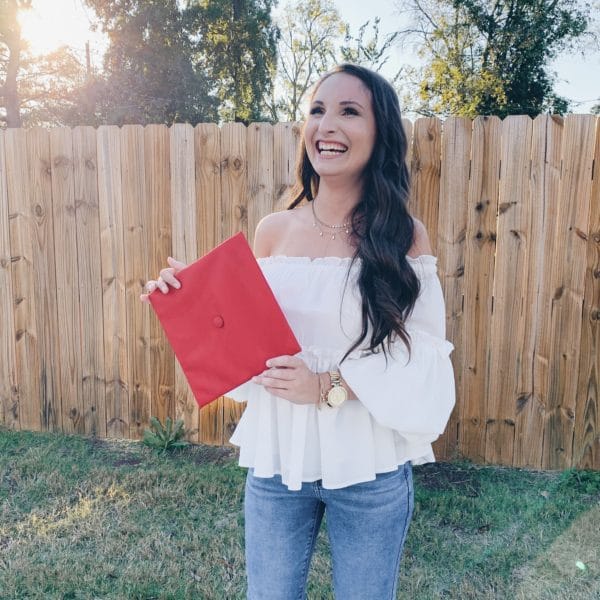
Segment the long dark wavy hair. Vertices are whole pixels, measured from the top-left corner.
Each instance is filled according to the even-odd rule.
[[[406,258],[414,238],[414,223],[407,207],[409,195],[409,173],[405,162],[408,144],[402,124],[397,94],[391,85],[379,74],[363,67],[344,62],[323,75],[313,90],[312,98],[325,79],[337,73],[345,73],[358,78],[370,90],[376,126],[376,135],[373,151],[363,173],[362,195],[351,214],[352,240],[357,249],[351,263],[361,258],[358,284],[362,300],[362,327],[360,336],[346,352],[342,360],[363,343],[372,327],[368,351],[376,353],[382,350],[387,359],[386,347],[391,353],[391,345],[397,335],[404,343],[411,354],[410,337],[403,323],[411,313],[420,291],[419,280]],[[293,209],[304,199],[311,202],[317,194],[320,180],[308,157],[303,135],[302,135],[296,170],[296,182],[291,191],[289,209]]]

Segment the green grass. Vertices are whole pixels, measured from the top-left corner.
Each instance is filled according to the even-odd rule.
[[[242,507],[245,472],[237,466],[231,449],[197,446],[161,455],[137,442],[109,441],[54,434],[0,431],[0,598],[89,599],[243,599],[245,594]],[[600,473],[587,471],[539,472],[478,466],[462,463],[415,466],[415,510],[402,565],[399,598],[410,600],[496,598],[581,600],[600,598]],[[332,599],[329,550],[326,535],[321,530],[309,580],[309,599]]]

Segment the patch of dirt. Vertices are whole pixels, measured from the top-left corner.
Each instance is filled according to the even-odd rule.
[[[178,456],[188,458],[197,464],[213,464],[220,465],[230,461],[236,457],[238,452],[236,448],[230,447],[215,446],[209,445],[194,444],[187,447],[178,452]]]
[[[423,465],[415,466],[413,471],[416,482],[423,488],[432,491],[445,491],[459,488],[462,494],[469,497],[478,497],[480,493],[480,482],[474,469],[465,468],[451,463],[428,463]]]

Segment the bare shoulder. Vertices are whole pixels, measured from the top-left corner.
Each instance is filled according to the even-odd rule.
[[[292,222],[292,211],[283,210],[269,214],[261,219],[256,228],[254,240],[254,253],[256,258],[270,256],[281,238],[287,235]]]
[[[429,255],[433,253],[427,231],[423,223],[419,220],[413,217],[414,226],[414,235],[413,244],[409,252],[409,256],[413,257],[417,257],[424,254]]]

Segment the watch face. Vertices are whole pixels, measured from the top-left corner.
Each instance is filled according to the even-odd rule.
[[[329,392],[327,396],[327,402],[330,406],[334,407],[338,407],[345,401],[347,397],[347,393],[344,387],[340,386],[334,386]]]

